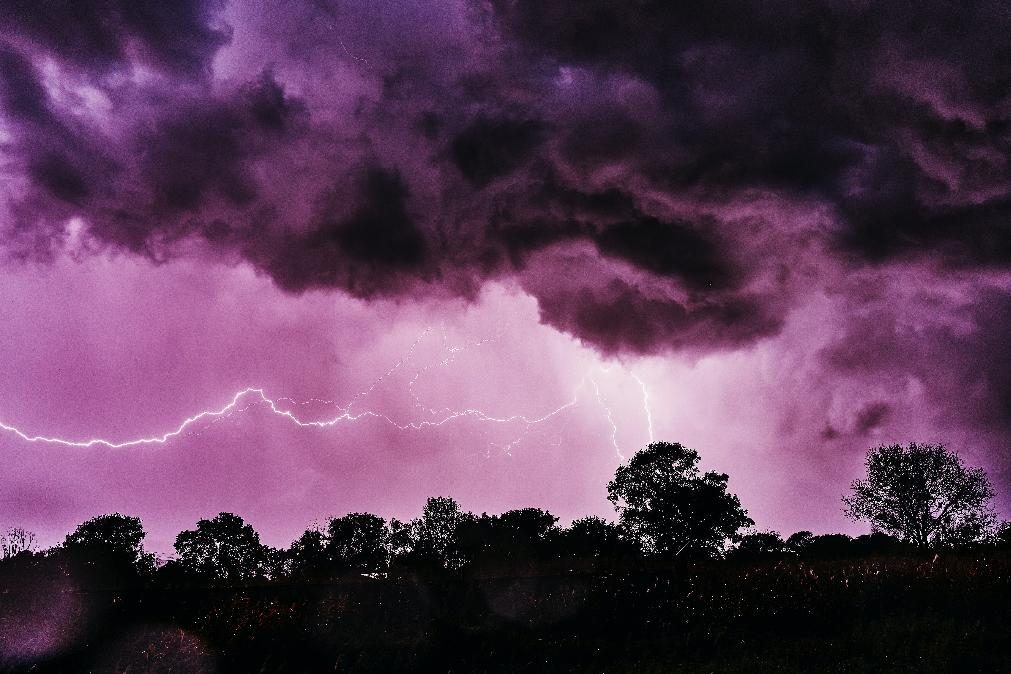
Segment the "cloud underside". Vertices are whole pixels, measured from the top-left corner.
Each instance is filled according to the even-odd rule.
[[[0,8],[0,92],[5,190],[3,244],[9,257],[45,261],[73,243],[80,251],[119,249],[160,261],[183,255],[250,264],[289,292],[330,288],[362,298],[474,297],[486,280],[512,279],[539,300],[542,320],[611,355],[737,349],[779,333],[788,315],[808,294],[858,271],[931,264],[941,284],[946,273],[1004,272],[1011,261],[1009,158],[1011,147],[1011,18],[1004,2],[956,3],[932,1],[913,8],[857,2],[701,3],[499,0],[482,3],[276,3],[229,7],[218,1],[65,3],[13,1]],[[991,320],[979,298],[970,312],[976,340],[986,341]],[[888,415],[878,407],[863,415],[868,428]]]

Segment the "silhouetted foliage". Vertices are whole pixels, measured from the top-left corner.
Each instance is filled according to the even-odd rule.
[[[608,558],[637,553],[638,549],[636,545],[625,537],[620,527],[613,523],[596,516],[589,516],[574,520],[569,527],[562,530],[557,537],[559,549],[565,554],[579,558]]]
[[[983,469],[966,467],[959,456],[939,444],[911,444],[907,446],[895,445],[881,446],[869,451],[866,460],[867,478],[851,483],[852,494],[843,498],[846,516],[851,519],[868,521],[873,527],[919,547],[965,544],[982,540],[991,532],[996,519],[989,506],[994,493]]]
[[[787,548],[792,552],[798,554],[809,546],[813,541],[815,537],[811,531],[805,530],[795,532],[788,537],[785,542]]]
[[[11,527],[5,535],[0,535],[0,560],[6,560],[25,553],[32,554],[37,551],[37,542],[35,534],[19,527]]]
[[[880,532],[875,532],[859,536],[851,540],[851,548],[855,556],[864,557],[897,555],[908,551],[909,544],[893,536]]]
[[[263,561],[261,571],[262,576],[268,579],[278,579],[290,576],[289,552],[287,549],[277,548],[267,545],[262,545]]]
[[[503,535],[504,539],[511,543],[541,542],[546,540],[555,529],[558,518],[547,511],[539,508],[528,507],[506,511],[498,516],[491,518],[494,522],[496,531]]]
[[[384,519],[368,513],[351,513],[342,517],[331,519],[328,524],[325,550],[330,562],[337,573],[381,573],[386,571],[389,563],[389,533]]]
[[[766,532],[753,532],[742,536],[736,547],[729,551],[728,556],[738,560],[744,560],[753,561],[765,559],[778,559],[794,553],[792,547],[785,542],[777,531],[768,531]]]
[[[0,672],[155,671],[291,672],[296,671],[879,671],[1005,671],[1011,660],[1011,556],[1011,523],[996,527],[992,546],[925,555],[912,544],[880,531],[856,537],[798,531],[784,540],[776,531],[740,531],[752,524],[735,496],[726,492],[727,476],[697,471],[698,454],[679,445],[655,442],[620,467],[608,490],[621,522],[586,516],[561,529],[552,513],[535,507],[475,516],[447,497],[430,498],[420,518],[406,522],[353,512],[306,531],[285,550],[271,549],[241,517],[225,512],[176,537],[177,557],[150,579],[137,573],[149,556],[140,546],[145,534],[137,518],[109,514],[81,524],[56,550],[33,555],[28,534],[6,535],[0,558]]]
[[[401,559],[410,554],[416,546],[416,540],[413,523],[411,522],[404,522],[396,518],[391,518],[388,526],[389,532],[389,545],[390,563],[393,564],[395,560]]]
[[[229,583],[239,583],[263,576],[269,552],[261,543],[257,532],[240,517],[234,514],[222,512],[211,520],[202,519],[198,521],[196,529],[181,532],[176,538],[175,547],[178,557],[177,564],[187,573],[205,580]]]
[[[329,569],[329,556],[326,548],[327,540],[324,532],[314,527],[305,531],[298,539],[294,541],[286,552],[286,575],[298,578],[317,578],[325,574]]]
[[[465,559],[474,566],[486,569],[504,566],[514,567],[546,558],[549,554],[549,544],[556,531],[557,518],[546,511],[536,508],[524,508],[507,511],[497,516],[484,513],[480,517],[464,519],[457,527],[458,543]]]
[[[1011,521],[1003,521],[995,529],[994,542],[997,547],[1003,549],[1011,549]]]
[[[836,558],[843,558],[854,555],[853,538],[845,534],[827,534],[813,537],[799,550],[804,557],[827,559]]]
[[[656,442],[635,453],[628,463],[619,466],[613,480],[607,484],[608,497],[618,512],[621,525],[639,542],[645,552],[662,557],[712,557],[721,555],[728,542],[739,539],[739,530],[755,524],[742,507],[737,496],[727,491],[728,475],[714,472],[701,473],[697,466],[700,458],[697,452],[678,443]]]
[[[142,545],[145,534],[140,518],[114,513],[92,518],[81,524],[72,533],[67,535],[62,546],[62,552],[72,560],[83,562],[90,566],[104,567],[108,573],[113,574],[126,572],[138,575],[147,575],[154,571],[154,556],[144,551]]]
[[[12,527],[6,534],[0,537],[0,593],[4,593],[10,586],[22,586],[26,583],[38,582],[38,575],[40,563],[44,561],[44,555],[38,552],[35,534],[19,527]]]
[[[449,497],[431,497],[426,500],[421,517],[406,525],[398,522],[398,528],[391,534],[399,551],[407,550],[401,556],[401,561],[409,566],[449,569],[460,569],[466,561],[460,548],[457,530],[461,523],[473,520],[474,516],[470,513],[463,511],[455,500]]]

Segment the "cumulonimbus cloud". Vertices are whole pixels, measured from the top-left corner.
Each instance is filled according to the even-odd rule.
[[[72,221],[82,223],[84,246],[122,249],[160,261],[184,254],[247,262],[292,292],[329,287],[359,297],[473,296],[487,279],[512,278],[539,300],[543,320],[611,354],[734,348],[777,333],[798,296],[811,288],[778,253],[801,250],[808,263],[855,268],[930,260],[944,267],[1005,269],[1011,260],[1007,218],[1011,213],[1011,68],[1006,43],[1011,18],[1002,2],[981,2],[967,8],[932,0],[913,9],[862,3],[641,3],[508,0],[439,3],[270,3],[228,6],[219,1],[117,2],[91,4],[9,2],[0,9],[0,90],[5,185],[3,243],[9,257],[45,259],[66,243]]]

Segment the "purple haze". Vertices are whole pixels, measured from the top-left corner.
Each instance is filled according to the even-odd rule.
[[[83,518],[116,509],[143,517],[153,550],[169,550],[173,533],[223,509],[244,515],[274,544],[285,544],[311,521],[355,509],[412,517],[428,495],[448,494],[477,512],[536,504],[566,518],[608,512],[604,486],[619,461],[654,436],[695,446],[708,466],[731,473],[731,484],[761,528],[849,530],[838,501],[869,447],[883,442],[942,441],[989,470],[1007,512],[1011,418],[1011,167],[1011,17],[1004,3],[923,2],[914,9],[877,3],[641,3],[511,0],[424,2],[13,2],[0,6],[0,363],[0,421],[33,434],[119,441],[165,433],[196,412],[223,407],[239,389],[258,385],[314,420],[336,415],[332,399],[409,424],[475,409],[494,417],[539,417],[573,403],[539,424],[459,418],[438,426],[403,430],[384,419],[367,418],[326,429],[301,428],[257,405],[159,444],[118,449],[62,447],[0,433],[0,525],[32,528],[52,543]]]

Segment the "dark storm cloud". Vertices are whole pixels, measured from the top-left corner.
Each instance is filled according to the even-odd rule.
[[[305,110],[300,100],[289,98],[270,73],[266,72],[259,79],[247,84],[229,98],[215,101],[201,100],[191,102],[161,119],[155,128],[140,134],[137,144],[145,156],[142,163],[143,179],[151,187],[156,214],[174,215],[184,211],[199,212],[208,201],[216,197],[236,207],[246,206],[256,198],[257,187],[251,173],[255,159],[261,156],[267,145],[288,139]]]
[[[489,119],[479,118],[458,134],[452,141],[450,147],[453,162],[466,179],[478,187],[482,187],[494,179],[515,171],[533,152],[540,141],[541,127],[537,122],[530,120]]]
[[[635,221],[615,223],[606,227],[594,238],[602,254],[619,258],[659,275],[677,277],[687,286],[694,289],[723,288],[732,283],[733,270],[729,269],[719,247],[714,241],[681,222],[663,222],[657,219],[646,217]]]
[[[855,431],[862,433],[866,433],[881,425],[886,419],[892,410],[889,404],[883,401],[877,401],[868,404],[859,410],[855,419]]]
[[[899,199],[891,204],[877,204],[878,208],[866,213],[853,212],[848,229],[843,233],[842,242],[848,248],[858,250],[869,260],[882,261],[917,252],[929,251],[942,257],[947,262],[955,266],[976,265],[1006,267],[1011,263],[1011,197],[973,206],[951,206],[933,209],[925,208],[911,200],[905,201]]]
[[[540,301],[542,319],[610,353],[735,348],[776,333],[799,296],[810,290],[784,252],[802,251],[811,266],[825,265],[903,264],[922,257],[962,268],[1007,266],[1011,259],[1008,224],[1011,199],[1011,53],[1009,13],[1004,3],[959,4],[935,0],[914,7],[865,3],[717,2],[701,3],[501,0],[465,2],[223,4],[196,2],[8,3],[2,8],[0,90],[12,179],[19,185],[6,204],[5,247],[15,255],[41,257],[64,238],[68,219],[81,218],[89,245],[124,248],[160,261],[188,253],[248,261],[288,291],[330,287],[359,296],[473,295],[488,278],[514,278]],[[597,262],[545,270],[589,246]],[[871,429],[889,413],[871,410],[855,425]]]
[[[605,70],[631,71],[653,83],[670,105],[668,148],[684,149],[683,157],[657,159],[649,172],[675,189],[698,184],[723,191],[763,186],[820,196],[836,206],[844,219],[838,239],[846,249],[876,260],[912,253],[940,253],[956,262],[1006,263],[1005,203],[1009,195],[1007,158],[1011,149],[1011,110],[1007,94],[1011,78],[1011,47],[1006,38],[1011,21],[1006,3],[927,2],[914,7],[872,3],[685,3],[645,2],[626,4],[605,1],[542,3],[525,0],[493,1],[501,26],[529,47],[555,59]],[[634,146],[637,133],[619,122],[610,127]]]
[[[73,210],[86,218],[94,239],[160,260],[172,255],[172,244],[202,234],[212,246],[234,246],[252,235],[264,207],[258,198],[263,186],[257,175],[262,165],[281,144],[297,138],[306,113],[299,99],[287,97],[268,71],[257,78],[221,96],[189,98],[183,97],[160,106],[155,124],[138,124],[129,130],[128,139],[117,147],[69,146],[64,153],[33,158],[35,151],[28,143],[25,151],[37,191],[55,202],[68,202],[80,208]],[[103,177],[93,166],[100,156],[110,168]],[[86,181],[104,177],[94,189]],[[57,215],[67,210],[58,204]]]
[[[281,241],[277,251],[258,250],[275,281],[283,288],[298,291],[314,287],[342,287],[354,295],[365,297],[396,292],[400,274],[420,274],[428,261],[428,250],[426,240],[407,210],[409,193],[399,174],[372,166],[359,179],[359,202],[349,216],[345,216],[346,205],[340,202],[328,203],[310,231],[300,235],[290,235]]]
[[[607,354],[656,352],[663,349],[724,348],[740,346],[776,332],[780,326],[779,318],[769,314],[760,301],[742,296],[714,297],[689,305],[667,297],[649,297],[631,284],[614,279],[600,288],[572,287],[563,282],[546,288],[535,289],[540,298],[541,317],[543,321],[580,337]]]
[[[204,74],[215,51],[229,39],[229,29],[213,23],[214,15],[224,3],[220,0],[183,0],[168,2],[153,0],[105,0],[98,2],[76,2],[72,0],[10,0],[0,4],[0,24],[6,37],[27,42],[62,60],[86,71],[101,72],[128,64],[135,58],[152,65],[190,76]]]
[[[47,192],[57,199],[72,204],[79,204],[89,196],[91,191],[82,171],[65,155],[56,152],[43,155],[32,160],[29,166],[29,174],[33,180]]]
[[[559,149],[566,161],[575,165],[591,165],[636,155],[642,149],[638,146],[642,132],[637,123],[626,113],[618,108],[602,106],[573,118],[562,136]]]
[[[46,92],[38,80],[35,70],[28,59],[19,53],[5,48],[0,44],[0,71],[3,75],[0,82],[3,107],[6,114],[21,122],[44,122],[50,119]]]
[[[1011,366],[1006,356],[1011,346],[1011,293],[1006,288],[972,285],[955,300],[947,294],[927,290],[899,304],[884,290],[872,292],[860,301],[864,308],[850,320],[847,330],[822,353],[827,372],[832,378],[847,377],[877,384],[907,386],[911,378],[924,388],[931,410],[943,410],[942,427],[984,429],[1001,435],[1011,430]],[[882,403],[874,403],[859,411],[855,422],[856,430],[867,430],[882,422],[892,411]],[[1011,468],[1005,460],[1004,468]]]

